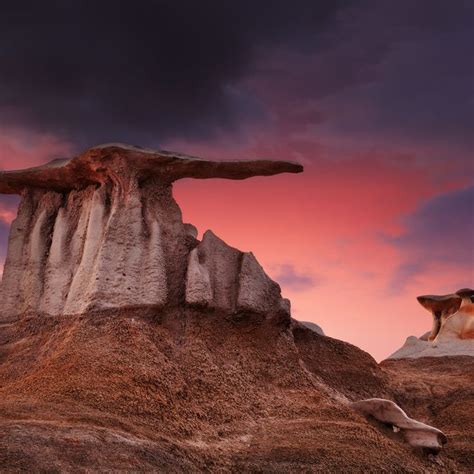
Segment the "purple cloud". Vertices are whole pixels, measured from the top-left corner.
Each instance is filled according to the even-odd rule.
[[[322,278],[316,276],[311,274],[297,271],[292,264],[284,264],[279,266],[274,279],[282,286],[295,291],[304,291],[322,284]]]
[[[390,286],[394,292],[399,291],[413,278],[427,269],[429,265],[455,265],[464,270],[470,270],[473,278],[472,268],[474,268],[474,186],[459,190],[453,191],[436,196],[423,204],[412,214],[404,218],[405,232],[400,236],[383,238],[401,251],[404,260],[395,271]]]

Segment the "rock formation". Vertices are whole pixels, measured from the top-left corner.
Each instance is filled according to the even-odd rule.
[[[462,472],[470,472],[474,463],[474,418],[474,334],[471,329],[474,315],[473,290],[463,289],[454,293],[445,295],[426,295],[418,297],[418,302],[432,315],[432,330],[420,337],[410,336],[401,348],[384,361],[380,365],[390,379],[392,390],[392,399],[396,401],[416,419],[425,421],[445,433],[448,441],[442,452],[449,456],[455,456],[462,465],[456,469]],[[450,470],[441,463],[434,471],[446,472]],[[433,431],[433,441],[437,434]]]
[[[206,231],[202,240],[189,254],[186,281],[186,292],[185,299],[187,304],[197,307],[212,308],[228,313],[236,313],[247,312],[265,315],[281,316],[288,318],[290,311],[290,304],[288,300],[281,298],[279,285],[272,281],[266,274],[252,253],[243,253],[229,246],[210,231]]]
[[[290,162],[261,160],[247,161],[208,161],[171,152],[150,150],[118,144],[97,146],[70,160],[57,160],[43,166],[24,170],[0,173],[0,193],[16,193],[22,196],[18,214],[12,226],[1,289],[1,319],[6,320],[28,312],[37,312],[49,315],[80,314],[87,311],[126,308],[177,306],[186,302],[191,305],[203,305],[233,312],[244,311],[289,313],[289,302],[281,299],[279,286],[269,279],[252,254],[245,254],[229,247],[208,231],[200,244],[196,239],[197,231],[193,226],[182,222],[181,211],[172,196],[172,182],[182,178],[212,178],[243,179],[255,176],[267,176],[285,172],[296,173],[303,171],[302,165]]]
[[[433,315],[432,331],[418,338],[414,336],[408,337],[403,347],[390,356],[389,359],[406,358],[456,356],[463,355],[474,356],[474,315],[473,290],[465,288],[449,295],[424,295],[417,298],[418,302]]]
[[[418,296],[417,299],[420,304],[432,314],[433,320],[433,324],[431,332],[428,338],[429,342],[435,340],[440,333],[446,322],[449,317],[458,311],[461,305],[462,298],[455,294],[450,295],[442,295],[444,296],[430,295]]]
[[[383,423],[392,425],[395,431],[401,430],[406,440],[412,447],[425,449],[434,453],[438,453],[443,446],[448,441],[443,432],[431,426],[409,418],[403,410],[396,404],[392,401],[378,398],[373,398],[352,403],[352,408]]]

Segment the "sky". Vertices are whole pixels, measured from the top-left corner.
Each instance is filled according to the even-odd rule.
[[[141,146],[168,149],[214,159],[270,158],[299,161],[306,168],[303,174],[253,178],[245,181],[180,180],[173,191],[187,222],[195,223],[201,234],[209,228],[229,244],[244,251],[252,251],[292,304],[292,317],[321,324],[326,334],[355,344],[381,360],[401,346],[409,335],[421,335],[431,327],[430,315],[416,301],[416,295],[449,293],[463,287],[474,287],[474,116],[473,85],[474,3],[469,0],[369,0],[215,1],[45,1],[6,2],[0,16],[0,169],[14,169],[41,164],[55,158],[72,156],[96,144],[117,141]],[[16,214],[17,197],[0,195],[0,263],[5,257],[9,225]]]

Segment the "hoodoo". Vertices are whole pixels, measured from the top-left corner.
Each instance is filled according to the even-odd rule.
[[[83,313],[87,311],[126,308],[177,306],[183,304],[213,306],[233,312],[264,310],[268,312],[289,314],[289,303],[281,298],[279,286],[269,279],[253,256],[231,248],[211,233],[206,233],[201,244],[196,238],[195,227],[183,223],[181,212],[172,195],[172,182],[182,178],[211,178],[244,179],[254,176],[268,176],[286,172],[299,174],[304,167],[294,162],[264,160],[242,161],[210,161],[166,151],[157,151],[119,144],[108,144],[95,147],[70,160],[55,160],[43,166],[23,170],[0,172],[0,193],[18,194],[22,197],[17,217],[12,225],[0,294],[0,318],[4,321],[28,312],[54,315]]]
[[[474,293],[472,289],[464,288],[455,293],[444,295],[425,295],[417,297],[419,303],[432,314],[432,330],[419,338],[412,336],[408,337],[404,345],[389,357],[389,359],[433,357],[454,356],[474,356],[474,304],[472,300]]]

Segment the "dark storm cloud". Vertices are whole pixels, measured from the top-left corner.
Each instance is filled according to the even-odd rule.
[[[442,194],[433,198],[420,207],[416,212],[406,218],[404,222],[406,230],[400,237],[385,239],[400,250],[404,260],[394,274],[391,286],[393,291],[400,291],[414,277],[431,266],[450,265],[470,269],[474,268],[474,185],[467,188]]]
[[[391,145],[412,147],[421,145],[432,148],[426,152],[426,159],[446,159],[472,152],[474,120],[474,65],[471,46],[474,42],[474,3],[469,1],[411,1],[374,0],[361,2],[341,11],[319,39],[303,52],[287,49],[283,60],[278,51],[274,52],[266,68],[261,66],[256,70],[263,95],[270,85],[271,96],[268,101],[282,118],[289,117],[293,119],[292,130],[300,131],[311,125],[314,136],[333,136],[337,145],[346,140],[352,150],[359,142],[387,147]],[[270,74],[276,78],[272,81],[267,81]]]
[[[428,158],[464,153],[472,147],[473,114],[472,95],[474,76],[472,56],[474,3],[466,0],[420,0],[395,2],[391,0],[340,0],[250,1],[226,2],[214,0],[194,1],[75,1],[5,2],[0,12],[0,126],[16,126],[52,133],[82,146],[114,140],[153,146],[170,139],[208,140],[221,131],[237,133],[242,124],[247,131],[285,120],[284,135],[313,126],[312,136],[333,136],[344,139],[413,144],[417,142],[447,146],[432,153]]]
[[[244,76],[257,48],[267,45],[274,47],[288,43],[302,43],[309,37],[312,41],[346,2],[330,0],[316,1],[229,2],[217,1],[104,1],[97,2],[77,0],[73,2],[61,1],[4,2],[0,14],[0,123],[43,130],[71,138],[77,142],[106,141],[119,139],[146,144],[159,142],[168,137],[207,136],[217,129],[232,129],[239,120],[251,121],[262,117],[266,113],[255,98],[235,88],[234,84]]]

